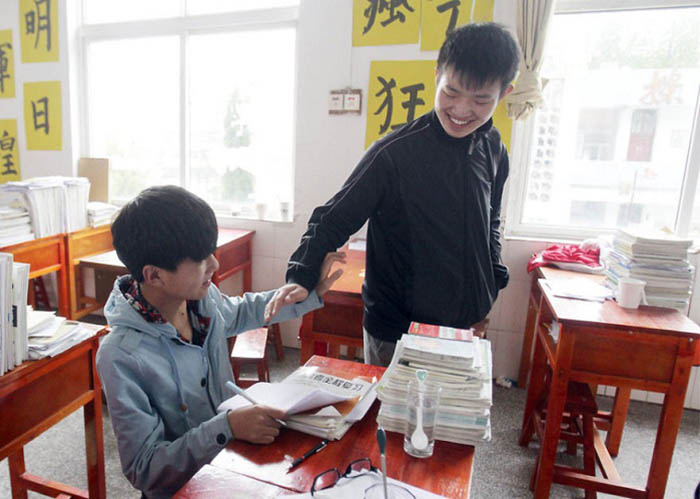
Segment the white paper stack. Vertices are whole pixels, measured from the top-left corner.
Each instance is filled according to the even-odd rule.
[[[28,340],[29,354],[29,359],[39,359],[56,355],[70,348],[96,333],[97,329],[90,327],[86,327],[75,321],[70,321],[60,318],[58,319],[42,330],[39,333],[35,332],[30,335]],[[55,324],[59,324],[57,328]]]
[[[377,387],[378,397],[382,403],[377,420],[386,430],[404,433],[408,413],[406,405],[408,381],[416,378],[416,369],[427,369],[428,380],[440,384],[441,390],[440,403],[435,430],[435,439],[465,444],[476,445],[491,439],[490,410],[492,403],[492,358],[490,341],[475,337],[470,341],[458,341],[433,337],[405,335],[398,341],[392,361]]]
[[[0,247],[9,246],[34,239],[29,213],[23,202],[21,195],[9,192],[4,189],[0,188]]]
[[[7,192],[13,192],[21,195],[28,209],[34,233],[37,239],[65,232],[71,232],[87,227],[87,206],[90,184],[86,178],[74,177],[38,177],[18,182],[8,182],[2,188]]]
[[[93,202],[89,202],[87,206],[88,219],[90,227],[98,227],[98,226],[110,224],[114,215],[118,210],[119,208],[111,204],[95,201]]]
[[[654,306],[673,308],[683,311],[687,308],[692,286],[694,268],[688,263],[687,252],[692,243],[692,239],[681,239],[674,236],[662,234],[642,235],[619,229],[613,241],[613,250],[605,257],[607,285],[613,289],[617,288],[620,277],[630,277],[646,281],[645,293],[648,304]]]
[[[15,348],[14,357],[14,365],[17,366],[29,358],[28,353],[27,310],[27,305],[30,265],[26,263],[13,262],[12,291],[12,316],[13,340]]]

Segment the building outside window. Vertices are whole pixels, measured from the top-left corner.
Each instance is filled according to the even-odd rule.
[[[83,81],[87,97],[83,117],[84,156],[110,158],[110,200],[125,202],[149,185],[178,184],[205,198],[219,214],[279,220],[291,211],[293,184],[296,53],[296,22],[298,18],[298,0],[263,0],[249,1],[191,0],[150,2],[91,0],[84,2],[81,36],[83,51]]]

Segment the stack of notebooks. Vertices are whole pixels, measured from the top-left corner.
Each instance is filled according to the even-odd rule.
[[[12,253],[0,253],[0,375],[20,364],[28,358],[27,317],[27,299],[30,264],[14,262]]]
[[[628,277],[646,281],[645,292],[648,305],[673,308],[683,311],[687,308],[692,287],[693,267],[688,263],[687,252],[692,243],[692,239],[680,239],[674,236],[661,234],[650,236],[619,230],[613,241],[613,248],[605,258],[607,283],[612,289],[616,289],[620,278]]]
[[[301,366],[279,383],[258,382],[245,390],[246,394],[258,403],[282,410],[289,415],[286,421],[289,428],[330,440],[337,440],[343,437],[353,423],[362,419],[376,398],[376,380],[363,377],[356,377],[352,379],[343,378],[335,373],[329,373],[318,367]],[[221,412],[231,409],[235,409],[251,404],[238,394],[224,402],[216,409]]]
[[[86,178],[76,177],[39,177],[18,182],[8,182],[1,189],[8,193],[20,194],[29,213],[35,238],[46,237],[65,232],[71,232],[87,227],[87,206],[90,184]]]
[[[387,430],[404,433],[408,413],[406,403],[408,382],[416,377],[416,369],[428,370],[428,380],[439,384],[442,390],[435,430],[435,439],[464,444],[475,445],[491,440],[490,409],[492,402],[492,358],[490,341],[476,337],[469,340],[449,339],[450,336],[464,336],[460,333],[447,333],[433,336],[421,336],[413,334],[404,334],[397,344],[393,359],[377,387],[378,397],[382,402],[377,422]]]
[[[91,227],[98,227],[98,226],[110,224],[114,215],[118,211],[118,207],[104,202],[92,201],[94,202],[89,202],[87,206],[88,222]]]

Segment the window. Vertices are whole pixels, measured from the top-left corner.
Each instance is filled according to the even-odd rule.
[[[620,2],[559,0],[550,27],[541,74],[547,81],[544,92],[545,103],[527,122],[517,125],[513,147],[513,164],[507,226],[509,235],[579,238],[617,228],[671,229],[682,235],[693,232],[700,237],[700,197],[695,195],[700,162],[688,160],[700,146],[700,140],[693,141],[700,77],[700,2],[680,1],[681,7],[668,8],[659,0],[631,0],[625,3],[625,10],[612,10]]]
[[[294,115],[298,0],[258,0],[254,2],[192,1],[183,2],[167,1],[151,2],[146,10],[141,2],[125,2],[115,9],[114,2],[86,1],[81,36],[84,48],[84,76],[86,100],[83,119],[84,156],[110,158],[110,200],[123,203],[148,186],[166,184],[180,185],[205,198],[219,214],[279,220],[290,211],[293,189]]]

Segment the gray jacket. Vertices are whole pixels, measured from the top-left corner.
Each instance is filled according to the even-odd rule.
[[[112,424],[117,440],[123,473],[130,482],[149,497],[169,497],[185,484],[203,465],[211,461],[233,438],[225,413],[217,414],[216,407],[231,395],[225,387],[225,382],[233,379],[226,338],[262,326],[264,309],[274,292],[247,293],[242,297],[232,298],[222,295],[216,286],[211,284],[207,298],[199,302],[199,313],[212,319],[202,348],[180,340],[175,329],[170,323],[160,324],[146,322],[126,300],[119,288],[118,279],[105,307],[105,315],[113,331],[102,341],[97,356],[97,367],[104,389]],[[280,322],[297,317],[323,305],[314,291],[305,302],[283,308],[272,322]]]

